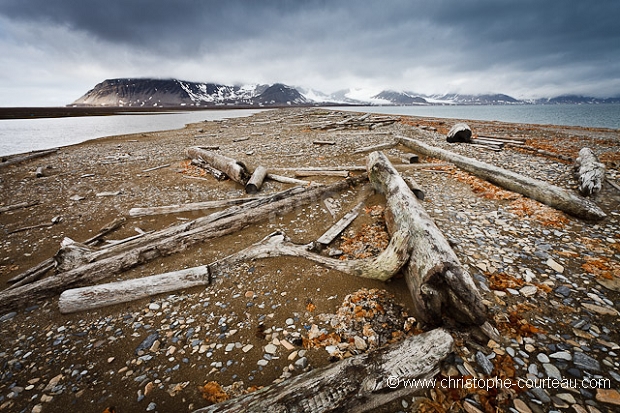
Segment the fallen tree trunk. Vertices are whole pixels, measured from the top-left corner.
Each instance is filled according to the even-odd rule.
[[[16,288],[21,286],[38,280],[44,276],[46,272],[54,268],[55,264],[54,258],[48,258],[36,266],[29,269],[8,280],[7,283],[14,283],[6,289]],[[83,243],[87,245],[92,245],[98,241],[104,236],[122,226],[126,222],[125,218],[120,218],[113,221],[100,229],[99,233],[90,238]]]
[[[393,236],[387,248],[377,257],[373,259],[351,260],[345,261],[327,257],[311,252],[312,244],[300,245],[290,243],[282,233],[274,233],[255,244],[243,250],[210,264],[179,271],[104,284],[66,290],[59,296],[59,311],[64,314],[98,308],[111,305],[133,301],[155,295],[209,284],[211,280],[226,272],[233,266],[243,261],[280,256],[288,256],[305,258],[327,267],[352,275],[384,281],[390,278],[404,265],[408,258],[408,239],[406,233],[398,233]]]
[[[579,185],[579,192],[584,196],[591,196],[597,194],[602,189],[602,185],[606,172],[604,164],[600,162],[596,156],[590,148],[584,147],[579,151],[579,155],[576,160],[574,169],[576,173]]]
[[[540,180],[524,176],[508,170],[473,159],[439,148],[431,146],[410,138],[400,137],[399,141],[405,146],[425,156],[437,158],[453,163],[460,168],[492,183],[530,198],[579,218],[590,220],[600,220],[606,217],[605,213],[593,202],[554,185]]]
[[[205,150],[198,147],[191,147],[186,149],[186,154],[189,159],[200,159],[212,167],[225,173],[232,180],[244,186],[247,182],[250,175],[244,164],[236,160],[214,152]]]
[[[252,393],[217,404],[196,410],[192,413],[273,412],[303,412],[307,413],[348,412],[354,413],[374,411],[381,406],[402,397],[428,390],[433,385],[423,386],[424,379],[432,379],[439,371],[439,363],[452,352],[453,338],[444,329],[436,329],[423,334],[411,336],[401,342],[367,353],[354,356],[325,367],[302,374],[277,384],[271,385]],[[419,388],[412,385],[416,379],[420,381]]]
[[[166,214],[187,212],[200,210],[225,207],[233,205],[239,205],[257,199],[256,197],[249,197],[245,198],[236,198],[224,200],[219,200],[198,202],[178,205],[172,205],[156,207],[143,207],[131,208],[128,214],[132,217],[136,217]]]
[[[458,258],[441,232],[386,157],[380,152],[374,152],[369,155],[368,164],[368,174],[373,187],[386,195],[386,223],[391,234],[404,231],[408,233],[411,257],[405,268],[405,277],[413,300],[416,319],[428,325],[441,325],[443,314],[465,324],[481,325],[487,321],[486,309],[481,296],[471,276],[462,266]]]
[[[43,157],[56,152],[60,149],[58,148],[53,148],[48,150],[34,151],[24,154],[17,155],[7,158],[9,159],[2,158],[0,161],[0,168],[33,159]]]
[[[273,214],[285,214],[300,206],[324,196],[341,191],[365,180],[365,176],[341,181],[330,185],[295,188],[238,206],[144,236],[140,239],[92,253],[84,257],[85,264],[73,269],[39,281],[10,290],[0,291],[0,311],[22,306],[59,293],[67,289],[91,284],[162,256],[170,255],[185,250],[191,246],[204,241],[229,234],[266,219]]]
[[[253,194],[257,193],[260,189],[267,175],[268,171],[264,166],[258,166],[250,178],[245,186],[245,191],[249,194]]]

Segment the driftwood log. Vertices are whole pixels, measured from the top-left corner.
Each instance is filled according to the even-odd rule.
[[[258,166],[253,173],[245,186],[245,191],[249,194],[253,194],[257,193],[260,189],[269,171],[263,166]]]
[[[574,169],[576,173],[579,185],[579,192],[584,196],[590,196],[595,195],[601,190],[606,171],[604,164],[600,162],[594,153],[590,148],[584,147],[579,151],[579,155],[576,160]]]
[[[266,219],[275,214],[285,214],[300,206],[341,191],[366,180],[365,176],[345,180],[329,185],[292,188],[288,190],[238,206],[234,206],[222,211],[149,234],[136,240],[84,255],[82,259],[83,264],[75,268],[18,288],[0,291],[0,311],[26,305],[43,298],[55,295],[67,289],[91,284],[162,256],[166,256],[183,251],[191,246],[204,241],[229,234]]]
[[[189,159],[198,159],[203,161],[212,167],[223,172],[232,180],[244,186],[247,182],[250,176],[244,164],[236,160],[212,151],[205,150],[199,147],[191,147],[186,149],[186,154]]]
[[[391,234],[403,231],[409,233],[409,249],[411,256],[404,270],[407,284],[413,299],[416,319],[429,325],[442,325],[444,315],[466,324],[481,325],[486,322],[487,316],[483,300],[471,276],[463,267],[448,242],[407,185],[382,152],[374,152],[369,155],[368,164],[368,174],[373,187],[386,195],[386,223]]]
[[[249,197],[245,198],[235,198],[224,200],[207,201],[175,205],[162,206],[158,207],[141,207],[131,208],[128,214],[132,217],[136,217],[156,215],[164,214],[179,213],[224,207],[243,204],[256,199],[256,197]]]
[[[283,256],[288,256],[305,258],[332,269],[359,277],[376,279],[384,281],[392,277],[408,260],[408,233],[396,233],[392,238],[387,248],[375,259],[343,260],[335,259],[311,252],[313,244],[301,245],[293,244],[281,233],[277,232],[245,249],[210,264],[179,271],[98,285],[65,290],[59,297],[59,308],[62,314],[88,310],[132,301],[159,294],[210,284],[211,280],[226,272],[235,265],[247,260]]]
[[[439,148],[431,146],[419,141],[401,136],[398,140],[405,146],[425,156],[436,158],[451,162],[460,168],[492,183],[530,198],[579,218],[596,221],[606,218],[606,214],[593,202],[554,185],[540,180],[524,176],[514,172]]]
[[[426,333],[408,337],[404,341],[363,354],[351,357],[328,366],[305,373],[246,395],[194,411],[194,413],[271,412],[301,412],[308,413],[347,412],[354,413],[374,411],[381,406],[400,398],[428,390],[431,385],[416,387],[410,385],[416,378],[422,382],[435,376],[439,370],[439,363],[452,352],[453,338],[444,329],[436,329]],[[404,385],[406,379],[409,385]]]

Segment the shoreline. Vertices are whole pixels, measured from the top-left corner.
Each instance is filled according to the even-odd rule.
[[[84,313],[60,315],[55,297],[29,306],[8,317],[0,312],[0,361],[10,367],[0,377],[0,405],[13,410],[32,409],[39,405],[47,412],[65,411],[68,405],[78,410],[101,411],[113,404],[121,411],[141,411],[154,402],[158,411],[192,411],[208,404],[198,387],[212,380],[226,387],[243,380],[242,389],[265,385],[330,363],[331,356],[321,343],[308,347],[297,345],[299,338],[306,338],[312,324],[332,333],[327,315],[336,314],[348,296],[410,308],[412,304],[403,278],[384,283],[355,278],[296,259],[271,259],[246,262],[212,287],[196,288]],[[193,212],[137,218],[128,217],[129,208],[180,204],[247,196],[233,181],[218,181],[187,164],[183,151],[190,145],[218,145],[220,152],[253,167],[284,168],[365,164],[366,154],[351,154],[358,148],[382,143],[397,134],[411,137],[572,189],[575,184],[570,163],[509,148],[497,152],[445,142],[445,132],[459,120],[401,116],[395,124],[370,130],[321,131],[311,127],[352,115],[329,109],[292,108],[267,111],[248,117],[192,124],[178,130],[105,137],[61,148],[56,154],[0,169],[0,188],[6,196],[2,204],[39,200],[40,204],[0,214],[0,230],[5,232],[0,259],[0,281],[5,289],[7,279],[53,255],[64,236],[82,242],[115,218],[126,217],[129,221],[107,239],[123,239],[137,234],[135,228],[148,232],[197,218],[210,212]],[[427,195],[423,206],[452,243],[456,253],[475,278],[505,341],[493,344],[466,336],[443,373],[462,375],[462,368],[471,368],[481,377],[488,377],[473,355],[480,351],[507,377],[523,378],[534,369],[548,378],[555,367],[563,377],[575,373],[608,379],[617,391],[620,375],[617,356],[620,340],[618,306],[620,293],[600,283],[620,278],[620,193],[608,184],[596,200],[609,216],[596,226],[519,199],[503,199],[496,190],[448,167],[440,172],[417,170],[402,172],[422,185]],[[353,189],[333,196],[329,208],[322,200],[228,236],[191,247],[186,253],[158,259],[112,278],[133,278],[205,264],[239,250],[281,228],[297,243],[308,243],[361,200]],[[581,145],[590,145],[607,165],[610,179],[620,180],[619,131],[465,120],[477,135],[519,136],[538,148],[573,157]],[[594,404],[600,411],[613,411],[614,405],[599,392],[560,391],[505,393],[532,408]],[[373,195],[364,202],[367,209],[346,232],[349,238],[381,227],[381,219],[372,213],[385,204],[382,195]],[[482,409],[486,402],[506,408],[519,404],[473,391],[456,402]],[[398,146],[384,152],[396,164],[409,152]],[[8,234],[17,229],[52,221],[57,215],[63,217],[59,224]],[[156,332],[159,345],[137,354],[137,348]],[[289,186],[269,181],[260,192],[268,195]],[[395,298],[387,299],[379,293],[359,293],[360,288],[385,290]],[[338,177],[310,177],[321,183],[336,182]],[[403,410],[401,399],[384,412]],[[389,316],[405,322],[395,306]],[[327,146],[312,143],[318,140],[336,142]],[[43,166],[43,177],[36,178],[34,171]],[[570,354],[563,359],[550,356],[562,352]],[[585,365],[576,353],[590,356]],[[404,398],[408,406],[414,405],[410,396]]]

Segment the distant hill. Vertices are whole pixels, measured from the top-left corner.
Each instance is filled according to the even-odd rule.
[[[174,79],[123,78],[104,80],[69,106],[102,107],[170,107],[189,106],[198,107],[221,106],[297,106],[320,105],[394,105],[401,106],[424,105],[509,105],[532,104],[589,104],[620,103],[620,98],[603,99],[573,95],[569,95],[528,101],[519,100],[504,94],[483,94],[477,95],[457,94],[425,95],[407,91],[386,90],[379,92],[360,89],[345,89],[329,94],[312,89],[297,88],[278,83],[272,85],[264,84],[237,85],[233,86],[210,83],[191,82]]]

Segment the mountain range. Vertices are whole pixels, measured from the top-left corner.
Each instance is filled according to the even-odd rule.
[[[422,105],[504,105],[527,104],[589,104],[620,103],[620,97],[604,99],[572,95],[532,100],[519,100],[505,94],[486,94],[474,95],[456,94],[426,95],[404,91],[385,90],[377,93],[359,89],[342,90],[331,94],[327,94],[311,89],[296,88],[279,83],[272,84],[228,85],[184,81],[175,79],[123,78],[105,80],[68,106],[151,107],[170,107],[189,106],[198,107],[221,106],[301,106],[324,105],[397,105],[401,106]]]

